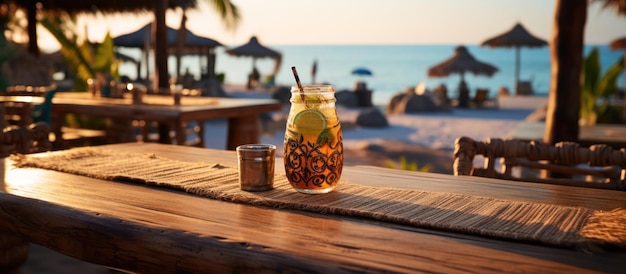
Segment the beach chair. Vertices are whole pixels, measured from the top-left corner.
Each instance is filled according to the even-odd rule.
[[[476,93],[474,99],[473,97],[472,102],[474,106],[479,108],[484,107],[498,107],[498,102],[497,98],[490,98],[489,95],[489,89],[476,89]]]
[[[455,141],[453,171],[455,176],[465,175],[521,181],[609,189],[626,191],[626,149],[615,150],[604,144],[591,145],[588,149],[572,142],[563,142],[553,145],[536,141],[504,140],[496,138],[490,138],[483,142],[474,140],[468,137],[460,137]],[[473,164],[476,155],[484,156],[484,167],[475,167]]]
[[[489,90],[487,89],[476,89],[476,93],[474,98],[472,100],[472,104],[473,102],[474,106],[480,108],[484,106],[487,101],[489,101]]]
[[[534,93],[532,87],[532,82],[530,81],[518,81],[517,86],[517,94],[515,95],[531,95]]]

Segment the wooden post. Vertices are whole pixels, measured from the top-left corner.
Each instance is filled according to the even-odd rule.
[[[35,56],[39,56],[40,54],[37,39],[37,29],[36,31],[37,22],[36,15],[37,11],[36,0],[28,0],[27,9],[26,7],[27,24],[28,38],[29,36],[28,43],[28,51]]]
[[[166,10],[168,4],[168,0],[159,0],[155,2],[155,23],[152,29],[155,45],[154,43],[155,53],[155,65],[156,67],[154,84],[155,92],[159,93],[159,88],[168,88],[169,86],[167,59],[168,59],[167,44],[167,28],[165,20]]]

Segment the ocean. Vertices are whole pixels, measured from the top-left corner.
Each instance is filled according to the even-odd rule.
[[[448,88],[450,95],[454,96],[461,76],[455,74],[445,78],[429,78],[427,72],[429,68],[453,56],[455,45],[449,45],[266,45],[271,48],[281,52],[283,56],[281,66],[276,78],[276,84],[293,85],[295,81],[290,68],[295,66],[303,84],[310,84],[312,80],[311,72],[313,63],[317,59],[317,69],[316,82],[333,84],[337,90],[351,89],[356,81],[364,81],[373,92],[372,101],[377,105],[386,105],[391,97],[409,87],[413,88],[420,83],[424,83],[429,90],[444,83]],[[504,48],[489,48],[476,45],[466,45],[469,51],[477,60],[494,65],[500,70],[492,77],[476,76],[470,73],[464,76],[472,92],[478,88],[488,88],[492,96],[496,95],[500,87],[505,86],[513,93],[515,62],[515,50]],[[520,80],[530,80],[536,94],[547,95],[550,81],[550,61],[549,46],[537,49],[521,48],[520,61]],[[252,58],[227,56],[224,46],[216,49],[216,73],[225,73],[225,83],[230,84],[245,84],[253,65]],[[597,46],[600,50],[601,64],[604,70],[617,61],[625,52],[613,51],[606,45],[586,45],[585,54]],[[202,65],[206,65],[206,59],[195,56],[185,56],[181,62],[183,71],[187,70],[198,79]],[[257,59],[256,64],[262,78],[273,71],[275,62],[271,59]],[[131,64],[125,63],[120,68],[120,73],[135,79],[137,69]],[[350,71],[358,67],[366,67],[374,74],[370,76],[353,76]],[[127,49],[121,51],[137,58],[140,54],[139,50]],[[169,70],[175,75],[175,59],[171,56],[168,62]],[[624,88],[624,77],[620,77],[618,85]]]

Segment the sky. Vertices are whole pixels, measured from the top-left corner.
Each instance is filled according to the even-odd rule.
[[[343,44],[479,44],[484,40],[507,31],[519,21],[534,35],[549,41],[552,34],[555,1],[543,0],[471,0],[467,1],[451,0],[391,0],[387,1],[373,0],[327,0],[305,1],[281,0],[262,1],[254,0],[230,0],[240,8],[241,22],[235,30],[227,30],[217,14],[206,1],[200,0],[200,8],[188,12],[187,28],[196,34],[214,39],[228,46],[236,46],[247,42],[251,36],[256,35],[261,43],[269,45],[316,44],[330,45]],[[79,16],[78,27],[92,41],[101,41],[108,30],[113,37],[135,31],[153,19],[152,13],[142,14]],[[606,44],[615,39],[626,35],[626,16],[617,16],[614,10],[600,8],[600,3],[591,3],[588,10],[585,40],[586,44]],[[58,44],[40,28],[40,45],[46,49],[51,50],[58,49]],[[181,16],[181,11],[168,11],[166,21],[169,27],[178,28]]]

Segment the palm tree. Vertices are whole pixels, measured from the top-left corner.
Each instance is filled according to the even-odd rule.
[[[544,141],[553,144],[563,141],[578,141],[579,127],[578,121],[581,101],[580,73],[582,68],[584,27],[586,23],[588,0],[556,0],[556,5],[554,17],[553,33],[550,46],[552,68],[548,107],[546,115],[546,126]],[[602,2],[604,7],[616,9],[619,14],[626,15],[626,0],[595,0],[595,2]]]
[[[613,9],[617,12],[618,15],[622,15],[626,16],[626,0],[594,0],[597,2],[603,2],[603,4],[604,8]]]
[[[551,79],[546,120],[546,128],[544,138],[545,142],[554,144],[563,141],[578,141],[579,129],[578,125],[580,105],[580,73],[582,65],[584,28],[587,14],[587,0],[556,0],[556,5],[553,24],[553,33],[550,44],[551,62]]]

